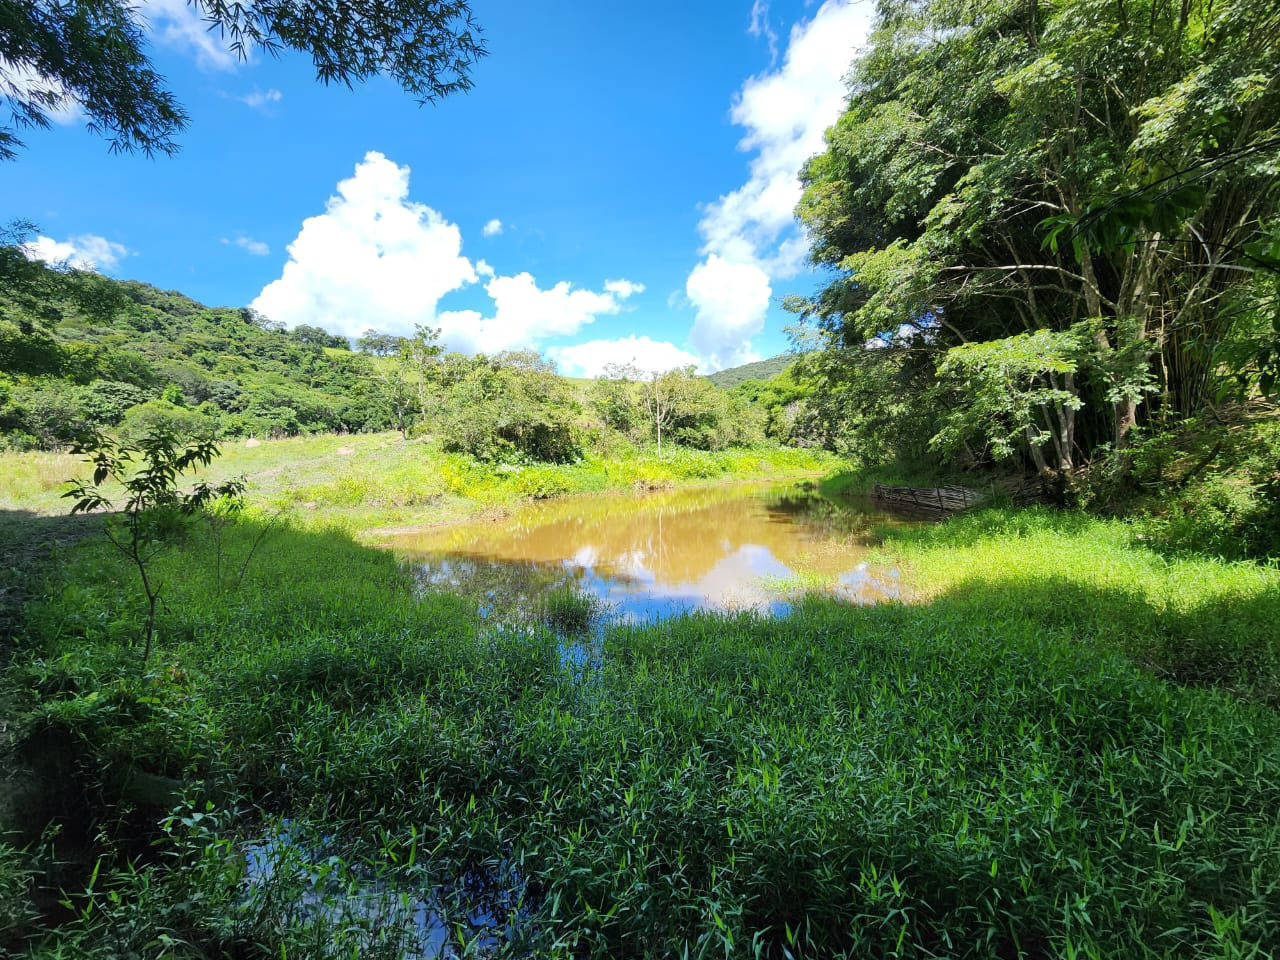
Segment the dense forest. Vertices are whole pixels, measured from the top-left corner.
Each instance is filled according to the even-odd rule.
[[[845,448],[870,460],[967,466],[1005,459],[1038,472],[1065,494],[1072,493],[1083,467],[1124,477],[1150,439],[1193,423],[1220,424],[1270,415],[1280,351],[1280,180],[1280,85],[1275,68],[1280,9],[1267,0],[1034,4],[1007,2],[969,4],[882,2],[869,47],[853,64],[847,110],[827,134],[828,150],[805,165],[799,216],[812,233],[812,262],[831,268],[831,280],[813,297],[791,299],[815,350],[804,361],[827,420],[839,422]]]

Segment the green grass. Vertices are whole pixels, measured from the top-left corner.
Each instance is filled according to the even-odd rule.
[[[904,568],[920,599],[940,598],[968,609],[973,617],[999,629],[1008,623],[1032,623],[1046,639],[1119,651],[1162,676],[1186,684],[1215,686],[1280,708],[1280,569],[1190,555],[1168,556],[1151,548],[1140,525],[1042,509],[1003,508],[963,515],[943,524],[894,531],[887,550]]]
[[[539,620],[555,632],[566,635],[584,634],[604,612],[605,603],[594,594],[571,586],[562,586],[548,591],[542,596],[538,613]]]
[[[608,628],[590,665],[565,665],[558,636],[538,622],[486,625],[459,598],[422,592],[395,559],[338,533],[286,523],[269,533],[242,582],[229,575],[258,534],[252,518],[228,528],[221,542],[194,535],[158,569],[168,597],[157,655],[145,670],[136,662],[140,604],[128,573],[107,551],[84,545],[66,555],[24,621],[27,657],[8,676],[25,709],[22,743],[67,823],[94,822],[101,871],[62,877],[79,911],[37,946],[44,956],[392,956],[405,939],[389,912],[371,921],[342,890],[381,889],[427,896],[461,942],[482,935],[468,920],[485,903],[511,933],[509,953],[526,956],[1167,957],[1263,957],[1280,951],[1280,720],[1276,705],[1280,572],[1252,565],[1160,556],[1124,524],[1040,511],[985,511],[921,529],[886,528],[882,553],[904,567],[914,602],[858,608],[809,599],[788,620],[696,615],[650,627]],[[246,839],[279,833],[284,817],[302,862],[269,881],[247,886],[239,857]],[[188,784],[182,816],[157,829],[168,808],[140,800],[139,783]],[[306,916],[294,907],[311,871],[324,870],[332,911]]]
[[[335,525],[357,532],[379,527],[445,522],[508,506],[524,499],[637,488],[659,488],[677,484],[818,474],[833,468],[838,462],[825,452],[775,448],[711,452],[674,448],[659,457],[652,451],[634,450],[616,459],[590,455],[572,464],[485,464],[463,455],[444,454],[428,443],[402,440],[397,433],[355,435],[321,435],[270,440],[228,442],[206,475],[216,481],[242,475],[247,478],[249,499],[259,510],[295,513],[311,526]],[[0,511],[22,511],[48,515],[67,512],[67,502],[59,498],[66,479],[87,472],[79,458],[68,454],[0,452]]]

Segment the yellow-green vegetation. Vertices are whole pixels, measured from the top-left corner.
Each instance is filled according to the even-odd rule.
[[[396,956],[413,950],[419,901],[455,948],[536,957],[714,955],[889,957],[1250,957],[1280,950],[1274,879],[1280,872],[1280,722],[1276,714],[1280,572],[1261,566],[1158,555],[1127,524],[1053,512],[990,510],[921,530],[888,529],[881,550],[908,569],[915,601],[864,608],[807,600],[787,619],[696,615],[649,627],[607,627],[590,662],[568,658],[552,606],[583,620],[584,604],[569,595],[517,624],[488,624],[457,596],[423,592],[390,554],[361,546],[344,532],[278,523],[242,578],[235,574],[261,531],[257,519],[230,522],[217,538],[196,531],[157,564],[168,589],[153,663],[139,667],[140,597],[118,555],[89,543],[64,556],[25,615],[9,684],[23,711],[17,745],[36,773],[41,803],[64,823],[41,878],[65,888],[72,913],[43,933],[28,917],[22,858],[0,857],[0,910],[34,956]]]
[[[1050,510],[990,509],[941,524],[894,532],[891,550],[923,603],[945,598],[949,605],[967,608],[997,634],[1009,621],[1035,624],[1047,642],[1085,643],[1123,653],[1132,661],[1178,683],[1229,690],[1242,698],[1280,707],[1280,575],[1278,568],[1184,554],[1170,556],[1154,548],[1143,525]]]
[[[463,454],[444,454],[434,444],[404,440],[396,433],[347,435],[323,435],[224,443],[222,456],[204,475],[217,482],[244,475],[253,507],[266,511],[296,511],[313,522],[338,524],[355,531],[390,525],[443,522],[529,498],[640,488],[659,488],[679,483],[794,476],[831,470],[838,461],[821,451],[771,447],[710,451],[676,448],[657,453],[633,448],[609,459],[592,453],[572,463],[487,464]],[[49,514],[65,512],[68,504],[61,497],[67,479],[85,471],[81,459],[71,454],[0,452],[0,511],[17,510]]]

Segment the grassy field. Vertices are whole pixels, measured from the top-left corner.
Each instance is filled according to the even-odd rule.
[[[341,526],[354,531],[413,523],[448,522],[525,499],[636,488],[656,488],[681,483],[809,475],[832,470],[838,462],[824,452],[774,448],[712,452],[675,448],[659,458],[652,451],[632,450],[610,460],[593,454],[571,464],[488,465],[463,455],[443,454],[428,443],[402,440],[397,433],[353,435],[322,435],[226,444],[205,475],[215,481],[237,476],[247,477],[249,501],[256,510],[294,512],[310,523]],[[68,502],[59,498],[68,478],[88,473],[82,458],[70,454],[0,452],[0,511],[51,515],[68,512]]]
[[[98,544],[67,549],[22,619],[23,648],[6,680],[20,715],[16,747],[35,772],[26,809],[57,813],[63,834],[33,841],[39,884],[68,891],[59,925],[21,946],[41,957],[392,957],[446,939],[461,956],[495,949],[512,956],[1017,957],[1266,957],[1280,951],[1280,657],[1280,571],[1153,552],[1127,524],[1045,511],[989,510],[929,528],[888,530],[880,551],[905,568],[914,602],[861,608],[808,600],[787,620],[702,615],[606,632],[597,656],[569,658],[556,616],[493,625],[457,596],[424,593],[394,558],[323,524],[278,523],[257,549],[260,517],[190,538],[158,563],[165,596],[157,655],[138,663],[140,600],[131,572]],[[0,845],[0,910],[15,937],[41,927],[26,918],[25,856]],[[282,471],[257,481],[264,496],[294,496],[308,487]],[[308,448],[321,463],[390,454],[368,451]]]

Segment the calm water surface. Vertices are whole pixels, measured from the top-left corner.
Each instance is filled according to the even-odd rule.
[[[790,599],[806,590],[826,592],[851,602],[866,604],[902,596],[899,570],[868,561],[876,527],[903,522],[863,501],[821,496],[811,484],[710,486],[643,494],[615,494],[544,501],[523,507],[506,517],[387,536],[385,544],[417,564],[423,585],[477,594],[495,611],[526,608],[547,590],[570,585],[604,599],[616,621],[647,621],[689,610],[731,610],[784,611]]]

